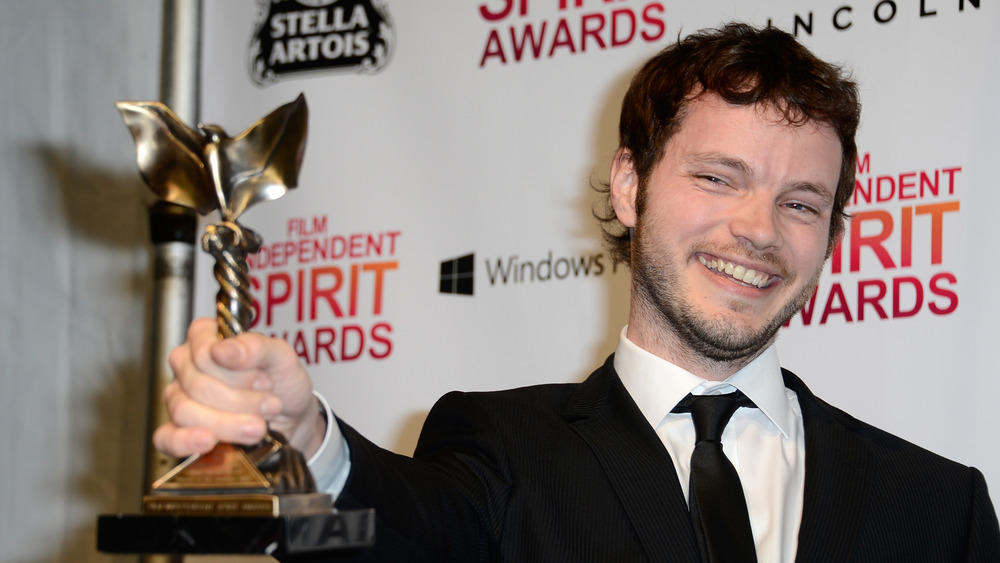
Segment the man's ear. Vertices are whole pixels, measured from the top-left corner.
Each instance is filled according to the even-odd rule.
[[[619,148],[616,152],[613,159],[610,176],[610,191],[611,203],[618,219],[625,227],[631,228],[635,227],[637,220],[636,204],[638,191],[638,177],[634,167],[634,163],[631,152],[625,148]]]

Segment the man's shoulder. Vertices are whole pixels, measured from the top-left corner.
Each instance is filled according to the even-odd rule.
[[[830,526],[830,514],[840,508],[843,523],[855,518],[861,527],[860,551],[871,555],[864,560],[952,560],[956,553],[964,553],[967,561],[995,560],[1000,546],[1000,531],[983,474],[978,470],[949,459],[857,418],[814,395],[789,371],[785,375],[786,385],[798,395],[805,428],[806,454],[806,501],[802,526],[815,538]],[[844,511],[854,501],[866,507],[862,513],[857,506]],[[846,496],[843,491],[856,491]]]
[[[915,463],[929,470],[956,471],[968,472],[969,468],[899,436],[858,418],[842,409],[814,395],[790,372],[784,370],[788,384],[790,374],[800,385],[789,384],[790,388],[797,393],[806,429],[807,443],[811,435],[818,440],[823,440],[830,435],[831,429],[835,428],[869,449],[878,463],[891,465],[912,470]]]
[[[484,391],[452,391],[442,396],[436,403],[431,411],[459,408],[473,408],[481,413],[499,411],[498,412],[532,410],[557,410],[566,403],[569,398],[582,383],[546,383],[508,389]]]
[[[528,409],[561,410],[576,399],[588,402],[588,396],[606,396],[611,386],[620,383],[613,367],[613,356],[609,356],[607,360],[587,377],[578,382],[558,383],[543,383],[520,387],[499,390],[479,391],[452,391],[441,397],[435,405],[435,409],[463,404],[474,405],[478,408],[495,409]]]

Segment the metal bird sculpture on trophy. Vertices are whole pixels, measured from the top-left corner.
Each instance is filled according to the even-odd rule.
[[[153,484],[152,489],[143,499],[142,517],[100,517],[99,549],[118,552],[253,553],[257,543],[272,551],[278,541],[278,552],[308,551],[368,545],[373,541],[373,511],[358,511],[347,515],[332,512],[332,496],[318,492],[302,454],[288,445],[280,434],[271,430],[261,443],[249,447],[220,443],[209,453],[189,457]],[[215,258],[214,275],[220,287],[216,297],[217,323],[220,339],[245,333],[253,320],[247,256],[258,251],[263,240],[237,220],[252,204],[277,199],[296,186],[305,146],[308,110],[303,94],[297,99],[274,110],[237,137],[230,137],[221,127],[210,125],[186,126],[169,108],[158,102],[116,102],[134,139],[140,173],[153,192],[164,201],[192,208],[202,215],[218,211],[222,220],[207,227],[201,246]],[[225,538],[218,535],[238,535],[249,530],[258,538]],[[132,536],[142,536],[146,544],[136,544]],[[268,528],[268,518],[278,525]]]

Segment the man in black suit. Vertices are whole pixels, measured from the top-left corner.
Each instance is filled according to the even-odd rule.
[[[383,451],[315,403],[307,374],[286,343],[251,334],[217,343],[212,321],[195,321],[187,342],[170,356],[177,377],[165,394],[173,422],[159,428],[154,439],[160,449],[177,456],[208,450],[218,439],[249,444],[263,436],[267,421],[309,456],[320,486],[336,493],[338,507],[376,507],[378,547],[362,556],[375,560],[532,561],[1000,561],[1000,530],[981,472],[944,459],[857,420],[816,398],[796,376],[780,368],[773,345],[779,328],[811,296],[824,263],[843,234],[846,204],[853,190],[860,105],[855,85],[836,67],[820,61],[785,32],[734,25],[689,36],[650,60],[635,76],[623,103],[619,147],[612,162],[604,224],[613,256],[632,267],[630,316],[615,353],[583,383],[539,386],[494,393],[448,394],[430,412],[413,459]],[[737,493],[713,498],[726,484],[705,485],[704,444],[723,444],[710,472],[738,474]],[[703,395],[720,395],[731,407],[711,438],[697,421],[706,418]],[[714,531],[733,515],[742,516],[718,538]],[[733,547],[745,533],[744,552]]]

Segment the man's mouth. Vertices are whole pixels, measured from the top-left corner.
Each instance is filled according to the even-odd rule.
[[[699,255],[698,259],[705,267],[714,272],[727,275],[732,279],[745,285],[755,287],[761,289],[768,287],[774,278],[767,274],[732,262],[710,257]]]

